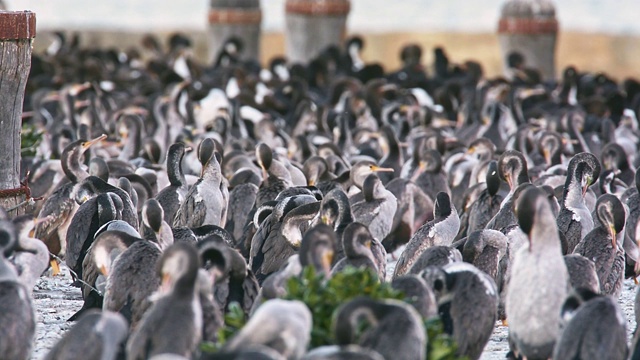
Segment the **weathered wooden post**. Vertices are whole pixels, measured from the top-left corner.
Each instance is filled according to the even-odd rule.
[[[340,45],[345,38],[346,30],[346,22],[350,9],[350,0],[286,0],[286,30],[285,39],[287,56],[289,61],[306,63],[318,54],[329,45]]]
[[[235,37],[241,40],[244,46],[242,56],[243,59],[248,59],[259,60],[260,39],[262,14],[259,0],[211,0],[208,19],[209,23],[209,33],[210,37],[209,44],[209,51],[210,59],[215,60],[223,44],[231,37]]]
[[[502,8],[498,28],[499,38],[505,73],[507,73],[507,58],[512,52],[517,52],[523,55],[527,67],[537,68],[545,80],[555,79],[555,57],[558,28],[558,22],[555,15],[555,8],[552,2],[548,0],[507,0]]]
[[[21,184],[19,177],[20,172],[22,112],[26,82],[30,71],[32,46],[31,42],[36,33],[36,14],[28,11],[20,12],[0,11],[0,206],[6,209],[14,207],[30,196],[28,186]],[[10,212],[10,216],[24,213],[24,207],[20,207]]]

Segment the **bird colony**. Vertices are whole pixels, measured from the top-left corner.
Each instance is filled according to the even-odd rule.
[[[434,67],[424,68],[421,46],[408,44],[401,51],[402,68],[391,71],[358,57],[365,43],[357,36],[322,52],[307,64],[293,64],[276,57],[266,67],[242,58],[242,43],[231,38],[211,64],[194,61],[189,39],[176,33],[165,47],[152,35],[130,51],[79,48],[77,38],[60,35],[46,54],[34,54],[25,99],[22,170],[34,198],[43,197],[16,216],[11,208],[0,214],[0,358],[9,360],[30,359],[37,323],[32,292],[40,277],[56,277],[61,268],[81,292],[83,303],[69,320],[70,327],[48,351],[45,359],[371,359],[375,360],[480,359],[495,327],[508,325],[509,359],[626,359],[640,354],[619,302],[624,280],[640,274],[638,219],[640,215],[639,139],[640,82],[630,78],[618,83],[603,73],[585,73],[568,66],[558,81],[542,80],[538,72],[520,63],[506,77],[486,78],[478,61],[450,62],[443,48],[434,48]]]

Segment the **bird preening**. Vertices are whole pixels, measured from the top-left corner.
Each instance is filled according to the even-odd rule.
[[[434,71],[424,68],[420,44],[407,45],[401,50],[402,67],[394,72],[362,59],[363,38],[355,37],[326,49],[306,64],[292,64],[279,57],[266,66],[240,56],[243,46],[235,37],[212,64],[191,58],[190,40],[176,33],[166,49],[151,35],[139,50],[84,49],[62,36],[56,50],[34,55],[25,101],[24,123],[41,133],[34,154],[21,161],[34,197],[45,197],[21,217],[0,213],[0,359],[29,359],[38,341],[37,285],[63,271],[81,303],[71,313],[69,329],[46,349],[46,359],[427,359],[438,350],[455,358],[480,359],[496,328],[507,329],[510,359],[623,359],[640,355],[635,338],[631,345],[622,295],[640,273],[638,220],[640,213],[639,144],[640,81],[630,78],[619,84],[605,75],[567,69],[562,80],[543,80],[532,68],[512,80],[486,77],[477,61],[450,59],[443,47],[434,48]]]

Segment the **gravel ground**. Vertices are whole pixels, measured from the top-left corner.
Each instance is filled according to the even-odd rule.
[[[42,359],[48,351],[72,324],[65,321],[83,306],[80,289],[70,286],[71,280],[68,270],[63,264],[61,275],[54,277],[48,275],[41,277],[33,291],[34,302],[37,312],[37,329],[36,342],[32,359]],[[481,360],[491,360],[504,359],[508,349],[508,328],[497,322],[492,336],[483,353]],[[635,329],[634,304],[636,286],[632,280],[626,280],[623,286],[623,291],[620,297],[619,302],[627,318],[627,327],[630,343],[632,330]],[[393,262],[388,268],[388,275],[393,273]]]

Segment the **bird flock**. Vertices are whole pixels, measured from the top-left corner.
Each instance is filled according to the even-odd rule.
[[[293,64],[276,57],[266,67],[242,57],[243,43],[232,37],[210,65],[193,59],[190,39],[175,33],[165,47],[153,36],[146,36],[137,49],[80,49],[77,35],[58,34],[47,52],[33,55],[25,99],[23,123],[41,137],[23,151],[22,170],[33,196],[45,199],[18,210],[28,215],[12,216],[14,210],[0,212],[0,354],[3,359],[29,359],[37,326],[31,292],[41,274],[56,275],[63,260],[85,303],[69,320],[75,323],[49,352],[45,359],[384,359],[417,360],[429,358],[424,320],[437,317],[457,346],[456,356],[479,359],[498,321],[509,327],[509,359],[640,359],[635,339],[628,345],[626,321],[618,303],[623,281],[640,274],[638,220],[640,214],[639,139],[640,82],[631,78],[619,83],[602,73],[585,73],[568,66],[558,81],[546,81],[523,61],[511,65],[508,77],[486,78],[478,61],[450,62],[443,48],[434,49],[434,68],[425,69],[420,45],[408,44],[401,51],[402,68],[392,71],[359,58],[364,42],[358,36],[324,50],[307,64]],[[342,304],[332,315],[333,346],[311,347],[313,316],[304,301],[286,300],[288,279],[299,277],[309,266],[326,279],[353,267],[367,270],[403,293],[406,301],[358,296]],[[239,306],[247,323],[213,352],[203,350],[201,343],[219,343],[227,311]],[[636,299],[636,317],[640,310],[640,297]]]

